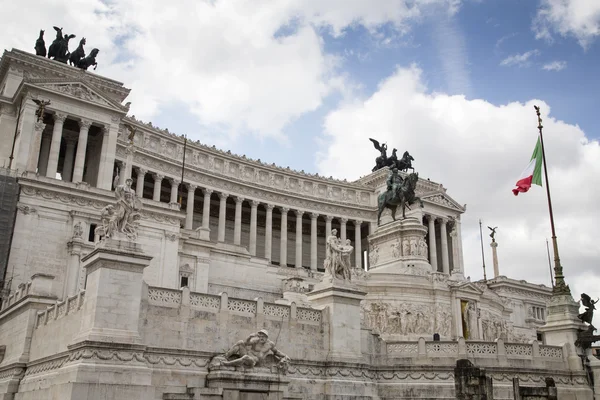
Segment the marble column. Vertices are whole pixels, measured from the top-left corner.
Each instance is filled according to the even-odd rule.
[[[457,241],[456,239],[457,246],[457,250],[458,258],[457,262],[454,267],[456,271],[457,270],[463,273],[464,271],[464,267],[463,254],[462,243],[461,222],[460,215],[455,221],[456,225],[456,229]]]
[[[43,132],[46,126],[42,121],[36,121],[33,126],[33,135],[30,152],[27,164],[27,171],[35,172],[38,168],[40,157],[40,151],[42,148],[42,142]]]
[[[437,251],[436,242],[435,219],[435,217],[431,215],[428,215],[428,230],[429,234],[428,235],[429,241],[428,245],[429,247],[430,263],[434,272],[438,272]]]
[[[252,256],[256,256],[257,234],[257,208],[260,203],[256,200],[252,200],[251,203],[250,231],[249,247],[249,251]]]
[[[66,182],[79,182],[74,179],[73,170],[73,166],[75,155],[75,148],[76,142],[73,138],[69,138],[65,137],[66,147],[65,155],[63,163],[62,180]]]
[[[295,215],[296,213],[296,227],[295,250],[295,268],[302,268],[302,243],[303,239],[302,226],[302,219],[304,212],[300,210],[296,210]]]
[[[355,257],[355,267],[362,269],[362,243],[361,229],[362,221],[356,220],[354,224],[355,226],[355,240],[354,238],[355,243],[354,247]]]
[[[242,197],[237,196],[235,199],[235,208],[234,231],[234,244],[239,246],[241,243],[241,239],[242,209],[243,201],[246,200]]]
[[[158,174],[154,173],[156,174],[153,174],[154,182],[153,201],[160,201],[161,193],[162,180],[164,179],[164,175]]]
[[[113,169],[116,153],[118,133],[119,133],[119,123],[112,123],[104,128],[109,132],[103,136],[102,152],[101,157],[101,164],[103,167],[99,170],[103,171],[104,177],[103,176],[104,182],[99,186],[100,188],[110,190],[112,183],[112,177]]]
[[[206,229],[210,229],[210,213],[211,195],[214,191],[211,189],[205,188],[204,191],[203,207],[202,222],[202,227]]]
[[[280,241],[280,266],[287,266],[287,214],[290,208],[281,207],[281,218]]]
[[[329,215],[327,216],[326,217],[326,238],[330,236],[331,235],[332,225],[332,221],[334,217]]]
[[[310,266],[311,270],[317,270],[317,264],[318,260],[317,251],[318,240],[317,233],[317,228],[318,218],[319,214],[315,213],[311,213],[311,253]]]
[[[348,219],[346,218],[341,218],[340,223],[340,240],[344,245],[347,238],[347,223]]]
[[[137,168],[137,175],[136,190],[136,194],[139,198],[143,198],[143,191],[144,187],[145,175],[147,172],[147,170],[142,168]]]
[[[127,179],[131,178],[131,174],[127,175],[127,162],[125,161],[118,161],[115,163],[117,163],[119,170],[119,185],[124,184]]]
[[[267,204],[266,214],[265,237],[265,258],[270,262],[272,259],[272,212],[275,205]]]
[[[105,176],[109,173],[105,170],[110,167],[106,164],[105,159],[105,155],[108,151],[109,132],[109,128],[105,126],[101,127],[102,133],[102,138],[101,151],[98,169],[98,174],[97,178],[96,187],[105,189],[109,190],[112,186],[112,182],[106,182],[106,178]],[[111,177],[112,179],[112,173],[110,173]]]
[[[223,193],[219,193],[220,204],[219,209],[218,233],[218,242],[225,242],[226,214],[226,202],[229,194],[221,192]]]
[[[193,228],[194,207],[195,193],[197,186],[192,184],[187,184],[187,194],[188,192],[187,199],[186,216],[185,225],[185,229],[192,230]]]
[[[85,163],[85,161],[89,131],[91,125],[91,121],[85,120],[81,120],[79,123],[80,129],[79,136],[77,144],[77,150],[75,164],[73,172],[73,182],[81,182],[83,178],[83,174]]]
[[[60,148],[62,137],[64,121],[66,120],[67,114],[57,113],[54,116],[54,124],[50,149],[47,169],[46,173],[46,177],[55,179],[57,173],[59,156]]]
[[[41,176],[46,176],[50,147],[51,139],[48,135],[44,135],[42,131],[41,148],[38,163],[38,174]]]
[[[442,263],[443,273],[449,274],[449,259],[448,246],[447,229],[446,225],[447,223],[447,219],[441,218],[440,228],[441,242],[441,249]]]
[[[170,179],[171,187],[170,200],[170,204],[177,204],[178,202],[177,195],[178,197],[178,189],[180,182],[179,180],[174,179]]]

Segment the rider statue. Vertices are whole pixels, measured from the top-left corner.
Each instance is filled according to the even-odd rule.
[[[387,186],[387,192],[391,192],[392,196],[393,198],[396,193],[397,193],[403,182],[403,181],[402,177],[398,174],[398,170],[395,166],[394,168],[392,168],[386,182]]]

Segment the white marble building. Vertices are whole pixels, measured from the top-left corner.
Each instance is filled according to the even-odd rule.
[[[512,376],[521,376],[540,386],[551,371],[564,398],[592,399],[583,371],[574,367],[571,348],[546,345],[539,329],[544,324],[551,288],[499,276],[485,283],[465,280],[460,220],[466,208],[455,201],[441,184],[420,179],[416,190],[425,206],[411,210],[406,221],[393,223],[386,213],[379,228],[376,221],[377,195],[384,190],[388,170],[380,170],[354,182],[330,179],[263,163],[197,142],[187,141],[183,179],[184,139],[127,115],[129,90],[117,81],[17,50],[5,51],[0,62],[0,163],[17,171],[20,193],[5,282],[11,282],[9,296],[3,299],[0,314],[0,346],[5,346],[0,366],[0,399],[78,398],[205,398],[191,389],[206,387],[208,358],[261,327],[277,333],[278,347],[292,358],[284,398],[326,398],[340,396],[378,399],[407,397],[426,382],[433,386],[422,398],[453,398],[452,368],[458,358],[471,358],[492,371],[499,395],[505,396],[512,386]],[[138,242],[148,256],[148,265],[125,278],[143,285],[143,290],[123,300],[117,290],[109,295],[111,307],[98,309],[103,289],[85,264],[100,238],[94,235],[102,208],[113,201],[113,182],[118,173],[121,183],[129,177],[144,206]],[[353,263],[356,289],[365,295],[355,308],[357,341],[350,355],[331,357],[341,340],[336,328],[355,317],[332,312],[310,292],[321,281],[326,239],[334,228],[355,247]],[[105,336],[88,336],[89,324],[127,324],[131,336],[117,345]],[[82,365],[85,360],[109,371],[99,379]],[[39,120],[35,100],[50,101]],[[133,378],[117,378],[118,372],[129,372]],[[130,144],[130,128],[136,131]]]

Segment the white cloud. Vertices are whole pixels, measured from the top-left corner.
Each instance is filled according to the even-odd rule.
[[[318,163],[319,173],[353,179],[370,172],[377,154],[367,138],[374,137],[403,152],[408,149],[415,159],[413,163],[420,176],[443,184],[454,199],[468,205],[462,224],[466,274],[475,279],[482,278],[478,218],[487,225],[499,226],[497,235],[500,270],[503,275],[550,285],[545,240],[550,234],[545,188],[534,187],[529,192],[515,197],[510,190],[531,156],[537,136],[537,120],[533,105],[540,105],[543,115],[544,135],[560,254],[568,283],[572,286],[575,298],[582,291],[596,292],[599,281],[597,271],[600,249],[593,241],[600,222],[600,213],[597,206],[600,199],[600,187],[594,183],[600,175],[600,144],[596,141],[589,141],[581,129],[549,117],[550,107],[544,101],[532,99],[526,103],[511,103],[498,106],[479,99],[468,100],[463,96],[451,96],[441,93],[429,93],[423,82],[420,69],[413,67],[400,69],[380,84],[378,90],[368,98],[350,101],[328,114],[325,121],[324,150]],[[491,264],[491,251],[485,236],[486,261],[489,276],[493,275]]]
[[[501,61],[500,66],[511,66],[526,67],[532,64],[531,63],[530,58],[540,55],[540,51],[536,49],[520,54],[515,54],[508,57]]]
[[[542,0],[541,5],[533,22],[533,29],[538,39],[552,40],[552,34],[557,33],[563,37],[570,36],[574,36],[579,42],[582,47],[587,48],[600,34],[600,2],[595,0]]]
[[[567,66],[567,62],[565,61],[552,61],[552,62],[544,64],[542,68],[543,70],[552,71],[560,71],[566,68]]]
[[[52,20],[64,27],[66,32],[87,36],[87,51],[94,47],[100,48],[98,73],[124,82],[132,88],[132,113],[145,120],[150,119],[162,109],[177,102],[196,114],[203,125],[232,135],[250,132],[262,136],[281,137],[281,130],[296,118],[321,106],[325,97],[340,87],[339,59],[335,55],[327,54],[323,48],[322,29],[341,36],[348,27],[360,25],[375,33],[382,26],[391,24],[399,34],[405,32],[428,11],[429,7],[442,8],[453,14],[461,0],[427,0],[416,2],[401,0],[378,0],[367,2],[360,0],[284,0],[280,1],[216,0],[204,1],[176,0],[165,2],[159,0],[106,2],[99,0],[58,0],[51,2],[25,0],[18,2],[3,2],[3,12],[13,17],[5,20],[0,29],[0,48],[18,48],[32,51],[39,28],[46,29],[46,45],[55,37],[46,15],[60,16]],[[35,13],[22,13],[26,9],[36,10]],[[77,43],[70,43],[73,50]]]

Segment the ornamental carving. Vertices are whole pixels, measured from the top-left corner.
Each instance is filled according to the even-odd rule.
[[[366,321],[368,327],[378,334],[401,335],[413,335],[430,334],[434,332],[446,337],[450,336],[452,316],[449,305],[445,304],[432,305],[401,303],[373,302],[365,307]]]
[[[52,90],[75,97],[79,99],[91,102],[105,106],[110,106],[112,105],[95,93],[83,85],[77,84],[53,84],[51,85],[42,85],[46,88]]]

